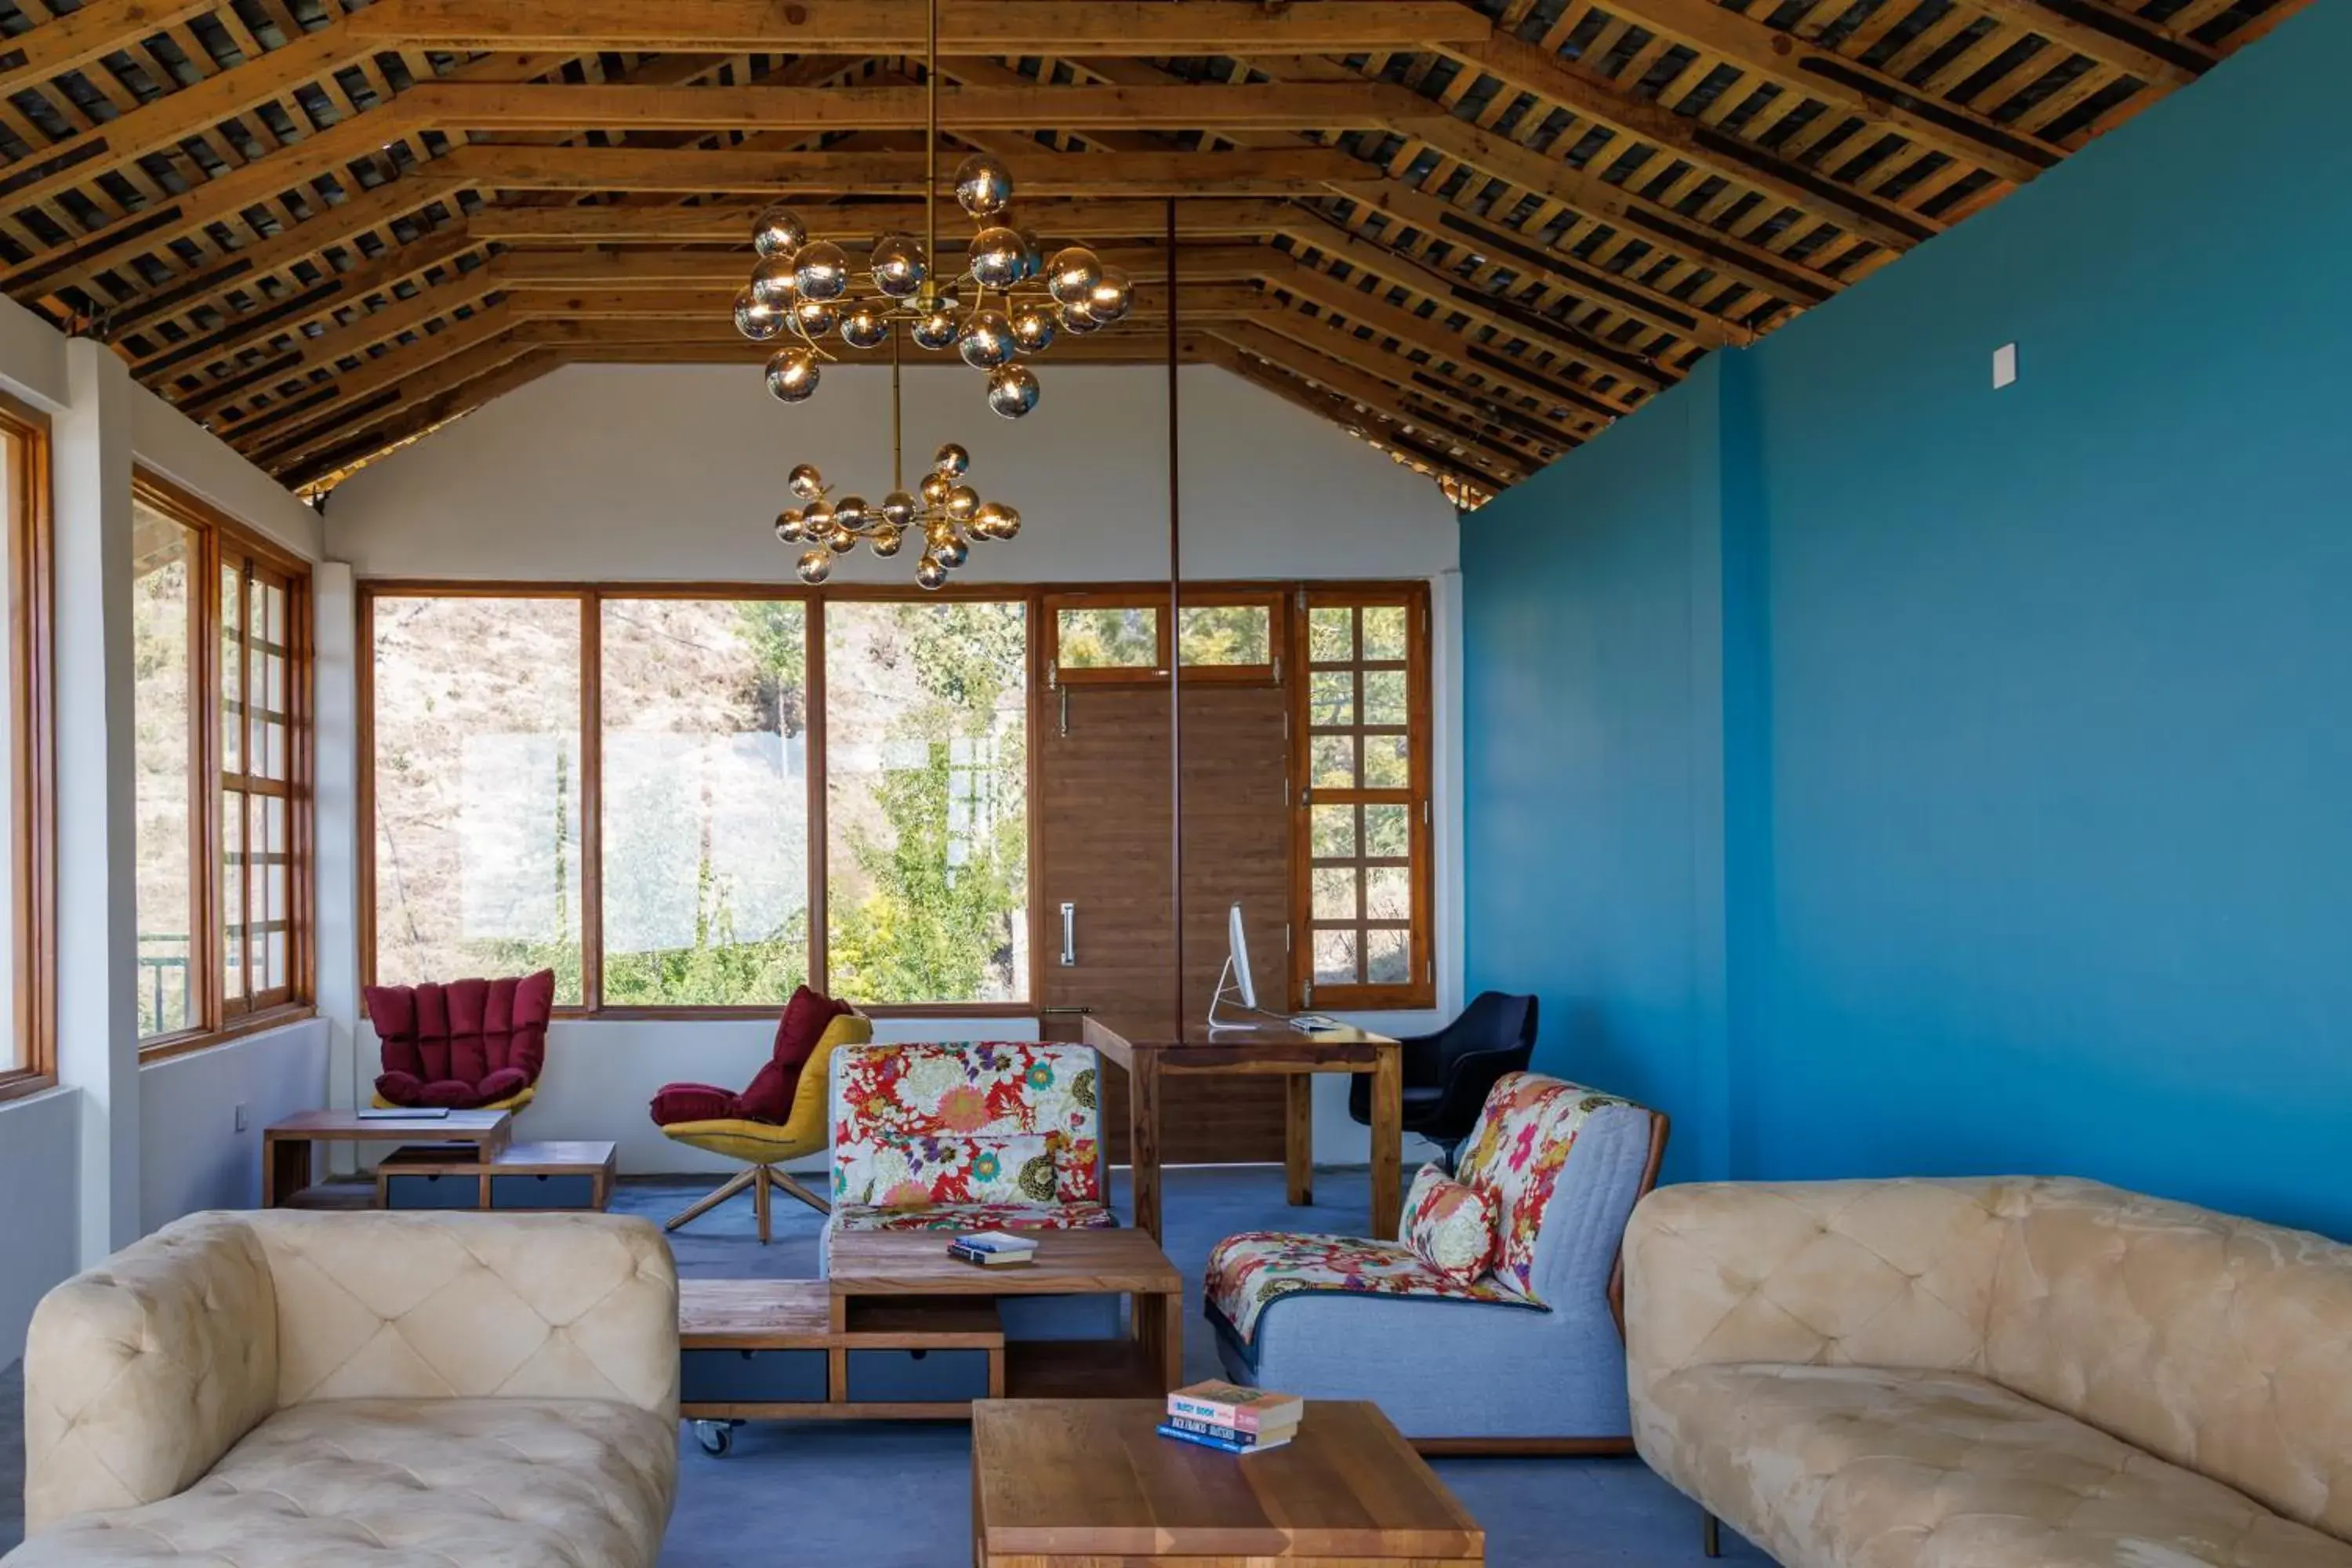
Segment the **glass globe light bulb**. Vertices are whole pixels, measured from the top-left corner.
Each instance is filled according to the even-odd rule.
[[[933,555],[926,554],[919,563],[915,575],[918,584],[927,590],[938,590],[948,581],[948,570]]]
[[[800,404],[814,395],[820,380],[819,366],[814,355],[805,349],[797,347],[782,351],[772,358],[766,368],[766,384],[772,395],[785,404]]]
[[[849,528],[837,523],[825,542],[832,552],[837,554],[846,553],[855,548],[858,535]]]
[[[1005,510],[1001,504],[993,501],[983,501],[973,514],[970,532],[976,538],[992,540],[1000,538]]]
[[[917,345],[930,352],[943,350],[954,343],[958,331],[958,324],[952,311],[940,307],[919,318],[913,325],[910,334]]]
[[[932,468],[934,472],[952,479],[961,477],[969,468],[971,460],[969,451],[959,443],[950,442],[941,445],[934,454]]]
[[[904,300],[918,295],[929,270],[921,245],[909,235],[895,232],[881,236],[870,254],[871,277],[877,289],[887,298]]]
[[[998,522],[996,536],[999,540],[1008,541],[1018,535],[1022,523],[1021,515],[1017,509],[1010,505],[1003,505],[1001,510],[1003,514]]]
[[[911,522],[917,509],[916,498],[903,490],[894,490],[886,495],[880,505],[879,513],[884,524],[889,527],[902,529]]]
[[[1087,312],[1099,323],[1111,324],[1126,320],[1133,306],[1132,282],[1124,272],[1117,268],[1106,268],[1090,291],[1086,301]]]
[[[805,247],[797,253],[794,279],[796,288],[804,300],[831,300],[840,298],[848,287],[849,267],[847,256],[838,245],[829,241],[820,241]]]
[[[781,202],[770,205],[759,215],[754,224],[753,241],[756,251],[763,258],[779,257],[790,258],[806,243],[807,234],[804,223],[792,207]]]
[[[863,350],[877,347],[887,339],[889,330],[888,321],[874,307],[861,305],[851,310],[843,318],[840,329],[843,341],[853,348]]]
[[[1042,389],[1037,376],[1027,365],[1016,363],[1003,365],[991,372],[986,400],[992,411],[1007,419],[1022,418],[1034,410],[1039,402]]]
[[[920,492],[925,502],[933,507],[943,505],[950,490],[953,488],[952,481],[948,476],[936,472],[924,476],[919,486]]]
[[[787,483],[793,494],[804,500],[815,500],[823,496],[826,488],[817,467],[814,464],[803,463],[795,466],[789,473]]]
[[[1102,276],[1101,263],[1094,252],[1083,247],[1068,247],[1055,253],[1047,265],[1047,289],[1056,302],[1066,305],[1083,302]]]
[[[1012,199],[1013,186],[1009,172],[992,156],[982,152],[966,158],[954,175],[954,191],[957,201],[971,216],[982,219],[993,217],[1003,211]]]
[[[969,546],[963,539],[951,535],[944,543],[933,546],[931,553],[943,566],[952,569],[962,566],[969,558]]]
[[[854,494],[843,497],[835,505],[834,515],[837,525],[853,529],[863,528],[867,519],[867,504],[862,497]]]
[[[1073,334],[1082,336],[1099,330],[1102,324],[1084,303],[1065,303],[1056,310],[1056,319],[1061,329]]]
[[[803,529],[808,537],[814,539],[830,531],[834,518],[834,510],[830,503],[820,500],[809,505],[803,511]]]
[[[904,538],[904,529],[887,522],[871,535],[869,542],[873,554],[885,558],[895,556],[901,548]]]
[[[1024,252],[1021,237],[1012,228],[999,225],[982,227],[971,241],[968,254],[970,272],[974,279],[986,288],[1008,289],[1021,279]]]
[[[1001,311],[984,310],[975,313],[961,325],[956,342],[958,352],[966,363],[977,369],[989,370],[1006,363],[1015,353],[1010,322]]]
[[[1011,325],[1016,347],[1024,354],[1036,354],[1050,347],[1055,335],[1055,323],[1052,312],[1041,306],[1028,305],[1013,314]]]
[[[833,331],[838,321],[840,312],[833,303],[803,298],[793,307],[794,320],[798,330],[803,336],[811,338],[820,337]]]
[[[779,542],[787,543],[797,542],[802,538],[802,517],[798,509],[787,509],[778,514],[774,526],[775,535]]]
[[[979,508],[980,499],[976,490],[967,485],[957,485],[950,490],[944,501],[944,508],[949,517],[959,522],[968,521]]]
[[[779,310],[790,308],[796,297],[795,264],[790,256],[771,256],[763,258],[755,265],[750,279],[749,286],[755,301]]]
[[[760,300],[754,288],[748,283],[738,294],[733,306],[733,321],[740,333],[751,342],[767,342],[780,335],[785,329],[784,311]]]
[[[803,583],[813,586],[823,583],[830,575],[832,569],[832,557],[830,552],[822,547],[805,552],[800,558],[797,567],[797,574]]]

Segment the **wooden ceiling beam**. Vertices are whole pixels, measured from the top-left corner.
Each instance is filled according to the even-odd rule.
[[[567,361],[563,353],[541,350],[493,368],[478,377],[450,388],[421,405],[357,427],[361,432],[340,445],[321,448],[306,461],[289,462],[275,471],[279,481],[298,492],[325,479],[341,477],[561,367]]]
[[[492,264],[499,276],[517,288],[664,289],[681,285],[720,291],[730,300],[751,272],[751,247],[744,244],[736,251],[508,251]],[[1287,261],[1280,253],[1260,245],[1196,245],[1179,247],[1183,282],[1244,280],[1265,276]],[[1105,266],[1124,268],[1149,288],[1164,264],[1164,249],[1096,244],[1091,247]]]
[[[1482,495],[1493,493],[1498,487],[1496,479],[1483,475],[1406,435],[1391,431],[1383,432],[1384,440],[1364,431],[1348,402],[1264,365],[1226,344],[1211,357],[1220,367],[1330,423],[1353,430],[1378,448],[1403,454],[1431,472],[1441,473]]]
[[[562,321],[595,319],[673,320],[698,324],[711,334],[745,343],[746,353],[766,354],[793,340],[780,339],[764,345],[751,344],[737,332],[729,315],[737,286],[731,283],[718,287],[592,290],[573,289],[518,287],[507,290],[503,308],[518,318]],[[1186,316],[1273,308],[1275,301],[1256,289],[1228,284],[1182,287],[1182,310]],[[1133,310],[1136,319],[1164,316],[1165,293],[1155,279],[1138,281]],[[887,350],[856,351],[831,334],[818,341],[826,353],[846,358],[886,353]]]
[[[748,263],[750,229],[764,201],[684,206],[600,205],[544,208],[492,205],[469,219],[474,234],[513,246],[726,244],[738,247]],[[1164,232],[1165,202],[1097,198],[1082,200],[1020,201],[1014,209],[1021,226],[1048,239],[1155,237]],[[869,241],[888,231],[920,232],[924,214],[919,200],[803,209],[814,234],[843,243]],[[1282,200],[1200,198],[1178,204],[1178,233],[1189,237],[1262,235],[1291,206]]]
[[[750,128],[774,133],[919,129],[927,123],[926,90],[914,85],[836,87],[573,85],[492,86],[429,82],[401,95],[399,110],[423,126],[496,132],[530,131],[579,132],[584,128],[638,131],[735,132]],[[1153,87],[1027,85],[960,88],[940,93],[940,123],[955,131],[998,129],[1032,130],[1134,126],[1175,129],[1312,129],[1328,126],[1372,126],[1428,112],[1429,100],[1398,85],[1359,79],[1342,83]]]
[[[920,52],[926,38],[927,0],[677,0],[653,6],[639,0],[569,0],[562,5],[519,5],[510,0],[379,0],[345,24],[376,47],[417,47],[478,52],[540,50],[771,54]],[[1440,43],[1476,43],[1492,30],[1485,16],[1451,0],[1413,0],[1273,6],[1248,0],[1189,0],[1181,6],[1143,0],[940,0],[938,39],[941,53],[1003,57],[1083,50],[1158,56],[1225,53],[1241,47],[1317,52],[1419,48]]]
[[[486,188],[593,191],[729,192],[763,195],[824,194],[920,196],[927,175],[922,152],[764,153],[488,145],[456,148],[441,163],[466,184]],[[1183,196],[1314,194],[1329,181],[1362,176],[1370,172],[1365,163],[1337,149],[1304,148],[1276,153],[1172,153],[1120,156],[1043,153],[1025,161],[1018,177],[1020,190],[1029,196]]]
[[[80,8],[39,25],[0,44],[16,59],[0,70],[0,97],[10,95],[66,72],[85,68],[118,49],[222,5],[224,0],[93,0]]]
[[[457,355],[487,349],[508,334],[518,320],[500,307],[492,305],[433,333],[421,334],[331,377],[324,385],[333,391],[332,398],[236,444],[247,456],[268,464],[318,433],[317,426],[346,416],[350,408],[394,390],[434,366]]]
[[[2039,0],[1964,0],[1968,7],[2002,23],[2040,36],[2063,47],[2120,68],[2147,82],[2171,89],[2188,85],[2222,58],[2220,52],[2179,31],[2095,0],[2071,0],[2063,8]]]

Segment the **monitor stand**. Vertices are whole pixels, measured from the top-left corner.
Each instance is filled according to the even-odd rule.
[[[1230,954],[1225,961],[1208,1014],[1207,1027],[1212,1036],[1221,1032],[1260,1028],[1265,1019],[1276,1016],[1251,1007],[1239,1001],[1239,985],[1235,984],[1234,962]],[[1234,1000],[1234,1007],[1240,1012],[1260,1014],[1255,1017],[1221,1016],[1221,1010],[1230,996]]]

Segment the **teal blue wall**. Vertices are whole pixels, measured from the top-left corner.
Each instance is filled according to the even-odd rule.
[[[2352,48],[2352,5],[2322,5],[2001,204],[1685,386],[1465,522],[1469,978],[1543,994],[1548,1066],[1652,1097],[1677,1119],[1677,1173],[1770,1176],[2067,1171],[2352,1236],[2352,398],[2341,258],[2352,252],[2352,180],[2310,178],[2352,159],[2328,73]],[[1990,351],[2015,341],[2022,379],[1994,392]]]

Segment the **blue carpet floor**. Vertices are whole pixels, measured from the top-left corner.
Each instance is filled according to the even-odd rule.
[[[726,1458],[707,1456],[682,1427],[680,1495],[661,1562],[682,1568],[954,1568],[970,1561],[969,1431],[961,1424],[753,1424],[740,1430]],[[1633,1458],[1619,1459],[1447,1459],[1437,1470],[1487,1531],[1489,1568],[1581,1568],[1581,1564],[1702,1564],[1697,1510]],[[1240,1229],[1277,1227],[1365,1234],[1369,1183],[1363,1171],[1318,1171],[1314,1209],[1287,1208],[1279,1167],[1172,1170],[1166,1173],[1166,1246],[1189,1279],[1186,1371],[1201,1378],[1219,1373],[1198,1298],[1200,1273],[1213,1242]],[[671,1237],[682,1273],[691,1278],[803,1277],[814,1275],[819,1217],[795,1203],[778,1199],[772,1245],[757,1244],[748,1198],[737,1199]],[[0,1551],[21,1535],[21,1377],[13,1366],[0,1373]],[[614,1209],[661,1219],[683,1206],[708,1185],[633,1180],[620,1185]],[[1726,1532],[1725,1563],[1769,1561]]]

